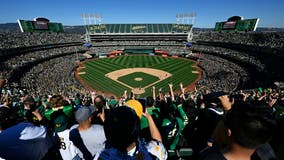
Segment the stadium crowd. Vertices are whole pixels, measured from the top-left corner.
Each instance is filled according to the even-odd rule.
[[[6,61],[2,64],[10,68],[16,68],[16,67],[24,65],[24,63],[30,62],[35,60],[42,59],[52,56],[55,56],[63,53],[74,52],[79,49],[83,49],[83,47],[79,46],[81,47],[69,47],[53,48],[53,49],[37,51],[28,53],[23,55],[17,56]]]
[[[198,85],[201,86],[210,86],[211,91],[220,91],[220,90],[224,91],[229,92],[233,91],[237,89],[240,82],[241,81],[245,81],[246,76],[246,71],[237,65],[219,57],[206,54],[202,54],[198,61],[199,61],[199,65],[203,70],[202,78],[198,81]]]
[[[80,44],[75,44],[75,46],[71,45],[64,45],[64,43],[81,42],[81,36],[76,34],[47,33],[0,33],[1,40],[0,45],[0,55],[1,59],[0,66],[0,79],[9,79],[13,73],[13,71],[20,67],[25,66],[26,64],[62,55],[69,52],[75,52],[86,48]],[[27,52],[22,52],[26,47],[34,47],[34,49],[32,48]],[[53,46],[51,44],[63,44],[59,47],[57,46]],[[41,46],[51,45],[51,46],[45,47],[40,47],[40,51],[37,46]]]
[[[196,50],[200,52],[214,53],[219,56],[224,56],[229,57],[236,60],[250,64],[251,64],[260,71],[266,70],[265,69],[266,66],[260,62],[260,60],[255,57],[251,56],[246,53],[229,49],[224,48],[220,47],[208,46],[204,45],[200,45],[196,44],[198,45],[194,45],[194,50]]]
[[[176,41],[145,41],[146,40],[140,41],[134,41],[136,40],[130,41],[126,41],[127,40],[123,41],[106,41],[98,42],[92,45],[95,47],[106,46],[185,46],[181,43]]]
[[[19,89],[15,86],[7,84],[2,88],[0,114],[0,157],[6,159],[123,159],[139,159],[140,155],[144,159],[176,159],[182,157],[188,159],[213,159],[225,157],[230,160],[235,153],[235,146],[251,152],[239,152],[238,154],[255,159],[283,159],[283,141],[280,137],[283,133],[284,112],[284,91],[279,88],[256,89],[236,92],[232,94],[221,92],[212,92],[207,88],[197,88],[192,92],[185,93],[182,83],[180,87],[181,93],[173,93],[173,85],[169,83],[170,93],[165,93],[152,87],[152,94],[145,98],[136,99],[135,95],[125,92],[119,97],[109,97],[98,94],[94,91],[78,90],[72,94],[47,94],[38,94]],[[223,133],[228,127],[233,136]]]
[[[210,47],[203,45],[196,45],[197,50],[211,52],[221,56],[201,53],[198,58],[200,67],[204,69],[203,77],[197,84],[195,91],[186,93],[182,83],[180,87],[180,92],[174,93],[172,84],[169,84],[170,93],[164,93],[160,90],[152,88],[152,94],[144,98],[137,98],[132,94],[125,92],[119,97],[109,97],[103,94],[99,94],[95,91],[87,91],[74,79],[73,72],[76,68],[77,54],[64,54],[74,51],[74,47],[63,47],[30,52],[10,57],[1,62],[1,76],[0,119],[0,159],[132,159],[176,159],[180,158],[191,159],[225,159],[232,160],[236,158],[258,160],[284,159],[283,125],[284,121],[284,90],[278,87],[268,88],[259,88],[251,90],[236,91],[238,84],[249,76],[246,70],[238,65],[221,57],[224,55],[233,57],[239,60],[254,64],[260,70],[265,70],[265,66],[255,58],[243,53],[218,47]],[[0,50],[12,48],[81,41],[79,35],[41,33],[25,34],[16,33],[12,34],[0,34],[4,40]],[[277,38],[277,34],[272,33],[268,38],[261,34],[243,35],[241,39],[234,33],[225,36],[221,33],[200,33],[199,37],[209,40],[226,42],[230,35],[236,43],[254,44],[260,46],[270,46],[275,47],[284,46],[282,41],[274,43]],[[43,62],[31,66],[20,80],[19,84],[8,81],[14,69],[37,60],[43,60]],[[92,47],[91,52],[100,53],[107,53],[112,50],[120,49],[119,46],[102,47]],[[184,51],[184,47],[170,46],[161,48],[179,52]],[[256,37],[263,37],[268,39],[260,40]],[[84,47],[79,45],[78,50]]]
[[[69,93],[76,88],[81,87],[75,79],[74,76],[74,72],[76,68],[77,65],[78,55],[74,54],[73,55],[69,55],[62,57],[52,59],[39,64],[31,68],[21,79],[21,86],[22,86],[27,89],[27,91],[34,93],[36,93],[36,95],[49,94],[57,93],[59,91],[66,92],[64,93]]]
[[[0,45],[0,49],[6,49],[22,47],[39,46],[39,45],[54,44],[62,43],[75,42],[80,42],[82,41],[81,36],[80,34],[76,34],[56,33],[15,33],[17,32],[12,33],[8,32],[10,33],[0,33],[0,38],[1,40]]]
[[[234,32],[228,33],[208,32],[201,32],[197,33],[197,31],[194,35],[194,41],[200,41],[217,42],[228,43],[243,44],[248,45],[262,47],[260,46],[275,48],[282,48],[284,44],[284,33],[282,32],[256,32],[232,33]]]
[[[83,50],[84,48],[83,46],[73,47],[75,46],[71,47],[65,47],[50,49],[46,50],[42,50],[19,55],[6,60],[7,61],[1,61],[0,66],[1,67],[0,72],[0,79],[9,79],[14,70],[15,70],[26,65],[34,62],[43,60],[58,56],[64,55],[69,53],[70,54],[77,52],[79,50]]]

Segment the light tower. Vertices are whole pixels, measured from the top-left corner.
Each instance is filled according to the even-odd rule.
[[[188,37],[187,39],[189,42],[192,41],[193,36],[192,29],[193,31],[193,25],[196,17],[196,13],[194,12],[192,13],[187,13],[177,14],[176,16],[176,20],[177,24],[189,24],[187,25],[191,24],[192,26],[190,29],[189,34],[188,32]]]
[[[85,41],[87,42],[91,42],[91,40],[90,35],[95,33],[95,31],[93,27],[95,25],[100,25],[102,21],[102,16],[99,14],[82,14],[81,17],[83,19],[86,33],[85,34]]]

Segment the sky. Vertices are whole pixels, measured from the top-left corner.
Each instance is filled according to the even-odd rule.
[[[109,23],[176,23],[176,14],[190,13],[195,12],[197,15],[194,22],[194,27],[207,28],[213,28],[216,22],[227,20],[230,16],[239,15],[245,19],[256,18],[260,18],[259,27],[271,27],[284,28],[284,0],[212,0],[43,0],[1,0],[0,5],[0,23],[7,23],[16,22],[18,19],[31,20],[35,17],[43,17],[47,18],[52,22],[60,22],[64,25],[84,25],[81,14],[98,14],[102,15],[103,19],[102,23],[108,24]]]

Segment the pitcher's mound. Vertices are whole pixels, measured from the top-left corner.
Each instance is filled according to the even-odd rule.
[[[144,79],[140,77],[138,77],[133,80],[138,81],[142,81]]]

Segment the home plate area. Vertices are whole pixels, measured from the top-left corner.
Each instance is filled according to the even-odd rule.
[[[161,81],[166,79],[172,76],[173,75],[163,70],[148,68],[127,68],[125,69],[117,70],[109,73],[105,75],[107,77],[131,89],[131,91],[135,94],[142,94],[144,93],[146,88],[150,87],[160,82]]]

